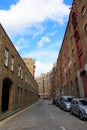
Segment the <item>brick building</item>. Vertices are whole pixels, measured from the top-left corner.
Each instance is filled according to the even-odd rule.
[[[28,69],[17,51],[6,33],[3,28],[1,24],[0,25],[0,114],[7,111],[11,112],[25,107],[37,101],[38,99],[38,85],[36,81]]]
[[[40,98],[48,98],[49,100],[50,96],[50,87],[51,89],[50,85],[51,81],[50,83],[50,72],[49,72],[45,74],[42,74],[38,77],[36,77],[36,80],[38,84],[38,91]]]
[[[56,72],[55,77],[57,81],[56,82],[57,89],[60,91],[60,95],[73,95],[77,97],[87,97],[87,0],[74,0],[72,4],[72,5],[70,13],[68,22],[65,33],[63,40],[57,60]]]
[[[35,76],[35,60],[31,58],[23,58],[23,60],[28,68],[32,75]]]

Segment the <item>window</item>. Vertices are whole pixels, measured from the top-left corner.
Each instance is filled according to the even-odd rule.
[[[72,54],[73,58],[75,55],[75,51],[76,50],[72,49]]]
[[[80,67],[83,67],[84,66],[84,62],[83,55],[82,53],[79,57]]]
[[[79,0],[79,3],[83,1],[81,0]]]
[[[21,70],[21,79],[23,79],[23,67]]]
[[[67,45],[67,53],[69,51],[69,47]]]
[[[73,38],[72,35],[70,39],[72,45],[73,42]]]
[[[25,81],[27,84],[28,81],[28,77],[26,73],[25,75]]]
[[[1,40],[0,42],[0,50],[1,48]]]
[[[74,65],[74,71],[76,71],[77,67],[75,62]]]
[[[87,35],[87,24],[86,22],[85,28],[85,32]]]
[[[87,10],[85,5],[84,7],[83,5],[82,12],[83,17],[84,16]]]
[[[14,71],[14,57],[12,55],[11,60],[11,71]]]
[[[28,61],[24,61],[26,65],[29,65],[30,63]]]
[[[6,49],[4,55],[4,65],[7,66],[8,66],[8,57],[9,53],[8,49]]]
[[[21,75],[21,68],[19,64],[18,69],[18,77],[22,76]]]
[[[71,80],[70,85],[73,91],[73,82]]]
[[[74,38],[75,36],[76,43],[80,38],[80,36],[78,31],[75,31]]]
[[[70,67],[69,72],[69,76],[71,76],[72,72]]]
[[[72,18],[72,23],[74,28],[74,30],[77,24],[77,17],[76,13],[73,13]]]

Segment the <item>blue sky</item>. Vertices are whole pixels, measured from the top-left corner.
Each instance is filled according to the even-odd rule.
[[[7,0],[1,0],[0,3],[0,22],[4,28],[17,50],[21,56],[22,57],[27,57],[35,59],[36,69],[36,71],[35,76],[39,76],[41,73],[45,73],[50,71],[52,68],[54,63],[56,62],[61,45],[64,35],[68,19],[70,11],[70,9],[69,9],[72,4],[72,0]]]

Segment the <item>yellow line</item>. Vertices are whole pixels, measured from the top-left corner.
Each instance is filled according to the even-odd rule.
[[[1,121],[0,122],[0,126],[4,124],[10,120],[18,115],[26,110],[30,108],[34,105],[36,104],[34,104],[18,112],[7,118]]]

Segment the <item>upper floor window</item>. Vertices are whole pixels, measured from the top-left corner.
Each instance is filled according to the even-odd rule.
[[[28,77],[26,73],[25,75],[25,81],[27,84],[28,81]]]
[[[11,60],[11,71],[14,71],[14,57],[12,55]]]
[[[86,15],[85,14],[87,10],[85,4],[82,9],[82,15]]]
[[[87,24],[86,22],[85,28],[85,32],[87,35]]]
[[[75,51],[76,50],[72,49],[72,54],[73,58],[75,55]]]
[[[0,42],[0,50],[1,48],[1,40]]]
[[[74,63],[74,71],[76,71],[77,67],[76,63]]]
[[[82,0],[79,0],[80,3]]]
[[[74,38],[75,36],[76,43],[80,38],[80,36],[78,31],[75,31]]]
[[[21,68],[21,79],[23,79],[23,68]]]
[[[8,66],[8,59],[9,53],[8,49],[5,49],[4,58],[4,65],[7,66]]]
[[[22,76],[21,75],[21,67],[22,66],[18,65],[18,77]]]
[[[29,62],[28,61],[24,61],[26,65],[29,65]]]

